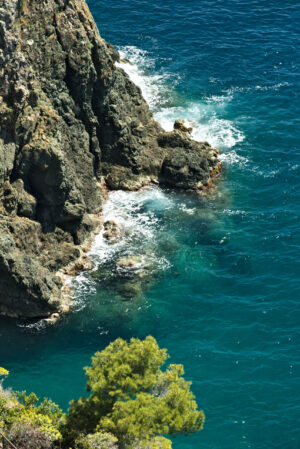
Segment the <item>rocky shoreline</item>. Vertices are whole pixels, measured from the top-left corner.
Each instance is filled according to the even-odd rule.
[[[136,190],[152,182],[180,189],[203,191],[211,186],[221,167],[217,150],[208,144],[193,141],[183,123],[177,122],[172,132],[165,132],[155,120],[138,87],[133,84],[126,73],[116,65],[120,56],[112,45],[103,40],[84,0],[49,0],[45,2],[22,0],[0,0],[0,314],[16,317],[45,317],[66,312],[68,305],[64,276],[83,268],[87,249],[102,225],[99,217],[108,189],[121,189]]]

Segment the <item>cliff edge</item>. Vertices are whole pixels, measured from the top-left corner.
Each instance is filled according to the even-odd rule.
[[[155,120],[139,88],[132,83],[126,73],[115,64],[119,59],[119,52],[101,38],[90,12],[84,0],[0,0],[0,313],[12,316],[41,317],[67,309],[63,301],[61,273],[82,255],[82,248],[99,225],[97,217],[104,200],[103,186],[112,189],[137,189],[151,182],[161,183],[180,188],[200,190],[209,186],[220,165],[216,151],[206,143],[194,142],[181,128],[167,134]]]

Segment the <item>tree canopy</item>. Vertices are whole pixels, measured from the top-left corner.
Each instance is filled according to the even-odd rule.
[[[182,365],[171,364],[163,372],[161,369],[168,357],[167,350],[159,348],[155,339],[149,336],[143,341],[136,339],[131,339],[129,343],[119,338],[101,352],[97,352],[92,359],[92,365],[86,368],[88,398],[82,398],[72,403],[67,420],[68,424],[68,431],[72,433],[76,429],[81,432],[88,433],[96,431],[101,432],[109,432],[117,437],[120,448],[131,448],[138,444],[149,444],[157,437],[163,435],[174,435],[180,433],[193,433],[202,429],[204,421],[204,413],[198,410],[194,395],[190,389],[191,383],[183,379],[184,370]]]
[[[45,398],[41,403],[34,393],[28,395],[24,392],[13,393],[3,389],[0,381],[0,431],[20,449],[53,449],[59,447],[67,449],[172,449],[171,441],[165,437],[170,435],[194,433],[202,429],[204,421],[204,413],[198,410],[194,395],[190,389],[192,383],[185,380],[183,366],[175,364],[165,365],[168,358],[167,350],[159,348],[155,339],[149,336],[143,341],[133,338],[128,342],[118,339],[93,356],[91,366],[86,368],[88,396],[72,401],[68,413],[64,415],[56,404]],[[0,378],[7,376],[8,372],[0,367]]]

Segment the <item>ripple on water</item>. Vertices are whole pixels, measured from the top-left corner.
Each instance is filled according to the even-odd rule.
[[[175,119],[182,118],[192,123],[195,137],[221,147],[226,171],[214,197],[201,201],[192,196],[153,188],[143,190],[141,194],[114,192],[106,205],[105,216],[119,220],[128,233],[123,241],[109,246],[99,234],[91,253],[97,266],[118,275],[113,265],[118,256],[144,252],[148,245],[159,269],[152,271],[154,282],[148,285],[143,297],[125,302],[117,291],[118,282],[99,282],[86,272],[77,278],[77,298],[82,310],[65,317],[54,327],[48,327],[39,331],[15,327],[15,322],[0,318],[0,364],[11,370],[7,385],[49,396],[66,408],[69,400],[84,393],[83,365],[87,365],[93,352],[103,348],[116,337],[143,337],[152,333],[162,346],[168,348],[173,363],[184,363],[187,378],[193,381],[193,390],[207,417],[204,431],[188,438],[177,436],[173,444],[174,449],[299,449],[299,275],[299,93],[297,1],[214,1],[164,2],[141,0],[123,1],[89,0],[103,36],[121,46],[121,57],[129,59],[131,63],[122,61],[121,66],[140,87],[161,125],[170,130]]]

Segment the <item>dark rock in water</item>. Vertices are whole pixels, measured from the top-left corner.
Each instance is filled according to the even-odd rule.
[[[186,127],[183,119],[177,119],[174,124],[174,130],[178,130],[185,133],[191,134],[193,130],[193,128],[191,127]]]
[[[121,232],[118,226],[115,221],[111,220],[109,220],[105,222],[103,226],[104,230],[103,236],[106,240],[111,241],[115,241],[115,240],[120,238],[121,236]]]
[[[118,52],[100,37],[94,21],[84,0],[50,0],[43,2],[36,0],[0,0],[0,268],[0,313],[16,316],[47,316],[64,310],[61,279],[63,271],[70,268],[82,254],[82,248],[99,224],[94,215],[100,211],[104,200],[103,184],[112,189],[136,189],[151,182],[162,182],[176,187],[197,189],[208,184],[219,164],[218,159],[210,156],[211,147],[195,142],[179,130],[166,134],[154,119],[138,87],[132,83],[126,73],[114,64],[119,60]]]
[[[178,131],[161,134],[158,139],[160,146],[173,149],[167,153],[164,159],[159,179],[161,183],[164,183],[173,187],[184,189],[202,190],[210,185],[212,181],[212,175],[217,174],[220,168],[220,163],[217,156],[219,150],[208,147],[203,143],[196,142],[183,133]]]
[[[123,298],[123,300],[128,300],[133,299],[141,295],[143,290],[142,282],[138,282],[135,280],[132,281],[128,281],[124,283],[119,284],[118,287],[118,291],[121,295]]]

